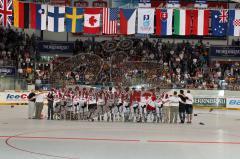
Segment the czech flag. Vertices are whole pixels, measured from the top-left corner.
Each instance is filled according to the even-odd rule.
[[[135,28],[136,24],[136,10],[134,9],[120,9],[120,33],[126,35],[135,34],[136,32]]]

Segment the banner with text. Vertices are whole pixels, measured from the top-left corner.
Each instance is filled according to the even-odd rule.
[[[40,53],[49,54],[72,54],[74,50],[74,43],[70,42],[61,42],[45,41],[40,41],[38,44],[38,48]]]
[[[28,101],[27,97],[29,93],[30,92],[0,92],[0,103],[4,103],[2,104],[7,103],[27,103]]]
[[[14,67],[0,67],[0,75],[3,76],[15,76],[16,72],[16,68]]]
[[[240,57],[240,47],[234,46],[211,46],[210,51],[210,56],[217,57]]]
[[[199,106],[214,107],[226,107],[226,99],[224,98],[194,98],[194,102],[193,105],[195,106]]]
[[[227,108],[240,108],[240,98],[227,98],[226,105]]]

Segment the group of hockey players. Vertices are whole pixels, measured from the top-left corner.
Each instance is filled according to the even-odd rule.
[[[156,122],[173,123],[177,121],[178,116],[172,117],[171,108],[171,96],[174,96],[166,92],[160,93],[160,88],[146,89],[143,87],[139,90],[132,88],[127,87],[125,88],[118,87],[116,88],[108,87],[110,88],[101,88],[99,89],[91,87],[81,87],[77,86],[74,88],[69,88],[53,89],[48,93],[52,96],[53,94],[53,101],[52,106],[48,105],[49,107],[53,107],[56,115],[56,112],[65,108],[71,108],[67,110],[77,119],[80,119],[94,121],[113,121],[136,122]],[[48,112],[48,118],[53,118],[54,112]],[[181,102],[181,98],[178,97],[179,104]],[[48,109],[49,111],[53,111],[52,109]],[[183,104],[187,101],[182,101]],[[181,119],[181,121],[186,119]]]

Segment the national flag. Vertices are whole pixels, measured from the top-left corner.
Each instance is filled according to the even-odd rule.
[[[64,23],[65,11],[65,7],[62,6],[60,7],[48,5],[48,31],[57,32],[64,32]]]
[[[212,23],[211,21],[212,28],[211,26],[212,30],[212,35],[217,36],[226,36],[227,31],[228,17],[228,10],[212,10],[211,13],[211,17]]]
[[[193,10],[193,25],[192,23],[193,27],[192,27],[193,29],[192,34],[195,35],[208,35],[209,31],[209,25],[210,11],[208,10]]]
[[[156,9],[156,35],[172,35],[172,21],[173,13],[173,9]]]
[[[174,12],[174,34],[179,35],[190,35],[191,33],[191,15],[192,11],[191,10],[179,9],[175,9]]]
[[[138,33],[143,34],[153,34],[154,32],[154,17],[155,9],[151,8],[138,8]]]
[[[117,8],[103,8],[103,34],[117,34],[117,29],[118,19],[119,9]]]
[[[66,7],[66,31],[69,32],[75,33],[78,32],[82,32],[83,30],[83,21],[84,23],[83,15],[84,11],[83,8],[70,7]]]
[[[3,25],[4,27],[8,27],[12,25],[12,17],[13,19],[12,12],[12,0],[0,0],[0,25]]]
[[[120,33],[126,35],[135,34],[136,30],[135,32],[136,20],[136,9],[120,9]]]
[[[19,18],[19,1],[17,0],[13,0],[13,8],[14,14],[13,12],[14,18],[14,24],[13,22],[14,27],[18,27],[19,25],[19,20],[18,22]]]
[[[100,15],[101,9],[99,8],[86,8],[84,14],[84,33],[91,34],[98,34],[100,31]]]
[[[233,36],[240,36],[240,10],[229,10],[229,24],[228,35]]]
[[[30,13],[31,21],[30,26],[32,29],[45,30],[46,30],[47,14],[47,5],[43,4],[39,4],[31,3],[30,6]]]
[[[29,3],[20,2],[16,0],[14,2],[14,26],[20,28],[29,28]]]

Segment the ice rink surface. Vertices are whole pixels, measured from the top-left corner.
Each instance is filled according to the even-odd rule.
[[[199,116],[194,117],[193,124],[174,124],[132,123],[123,123],[75,121],[59,121],[37,120],[29,120],[26,118],[27,114],[27,107],[23,106],[12,108],[8,106],[0,106],[0,159],[160,159],[158,158],[167,159],[240,159],[240,111],[212,111],[214,112],[196,110]],[[199,125],[200,122],[206,125]]]

